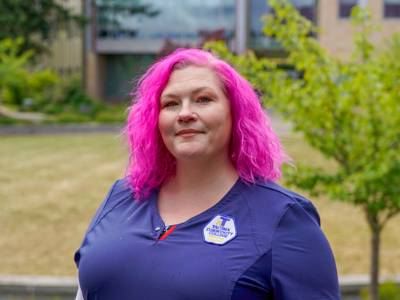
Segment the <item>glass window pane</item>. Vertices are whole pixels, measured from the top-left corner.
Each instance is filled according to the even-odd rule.
[[[249,47],[253,49],[266,49],[277,48],[278,44],[274,40],[269,37],[267,37],[262,33],[263,25],[262,16],[270,13],[270,8],[267,4],[267,1],[263,0],[252,0],[250,6],[250,22],[249,43]]]
[[[263,23],[261,17],[271,12],[271,9],[268,4],[266,0],[251,0],[250,5],[250,28],[249,47],[253,49],[275,49],[280,47],[274,40],[270,38],[265,36],[262,31],[263,27]],[[298,9],[301,14],[309,19],[314,22],[316,21],[316,7],[317,5],[316,0],[291,0],[292,4]]]
[[[399,18],[400,16],[400,0],[385,0],[384,3],[384,16],[388,18]]]
[[[351,12],[353,7],[356,5],[358,1],[356,0],[339,0],[339,17],[343,18],[347,18],[351,16]]]
[[[315,1],[313,0],[291,0],[291,3],[297,7],[302,6],[313,6],[315,5]]]
[[[310,20],[314,22],[316,21],[316,0],[290,0],[291,3],[298,9],[301,14]]]
[[[110,101],[120,102],[120,101],[129,99],[133,86],[132,82],[138,79],[145,71],[148,66],[156,59],[156,55],[128,55],[121,54],[117,55],[107,55],[103,56],[106,63],[106,67],[105,78],[103,88],[103,95]]]
[[[138,39],[159,40],[172,39],[178,41],[199,42],[205,35],[223,31],[224,38],[231,39],[234,33],[235,13],[235,0],[194,0],[190,1],[178,0],[165,0],[161,1],[157,0],[97,0],[97,35],[101,38],[124,39]]]

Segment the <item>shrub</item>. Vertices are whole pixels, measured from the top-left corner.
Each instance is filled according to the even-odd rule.
[[[60,81],[60,82],[53,91],[51,98],[48,99],[46,103],[43,103],[42,109],[45,113],[54,114],[58,114],[65,113],[83,115],[92,118],[95,116],[97,112],[103,108],[104,104],[100,103],[100,102],[93,99],[87,95],[81,86],[81,80],[79,76],[73,76],[73,77]]]
[[[59,80],[58,75],[49,69],[41,70],[35,70],[30,65],[30,61],[33,54],[30,50],[19,54],[19,50],[23,42],[22,38],[15,40],[6,39],[0,41],[0,103],[14,109],[24,111],[37,111],[50,93],[52,89]]]
[[[382,300],[400,300],[400,289],[399,285],[394,282],[385,282],[379,286],[379,299]],[[361,296],[362,300],[368,300],[369,298],[369,294],[368,289],[365,289],[361,291]]]

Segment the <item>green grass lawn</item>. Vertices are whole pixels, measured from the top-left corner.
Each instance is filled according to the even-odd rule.
[[[106,134],[0,137],[0,202],[2,206],[0,212],[0,274],[75,275],[75,267],[73,263],[73,254],[80,242],[92,215],[115,179],[123,176],[127,157],[126,151],[122,139],[115,135]],[[362,211],[344,203],[330,201],[322,197],[313,200],[321,215],[323,229],[331,243],[341,275],[367,273],[369,261],[369,233]],[[382,274],[400,274],[400,236],[398,232],[400,225],[400,216],[390,222],[383,232],[381,257],[382,263]],[[308,148],[300,138],[292,136],[282,139],[289,153],[296,160],[301,160],[332,167],[332,163],[326,162],[322,156]]]

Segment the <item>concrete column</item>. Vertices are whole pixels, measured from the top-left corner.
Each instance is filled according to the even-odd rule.
[[[83,73],[83,81],[85,90],[88,95],[96,99],[102,99],[102,86],[104,70],[104,59],[97,53],[96,44],[97,35],[96,30],[96,16],[95,5],[96,5],[94,0],[85,0],[83,5],[85,15],[90,19],[89,23],[85,26],[84,33],[84,40],[83,44],[84,52],[83,64],[84,62]]]
[[[358,4],[359,4],[360,7],[365,8],[366,8],[368,4],[368,0],[359,0]]]
[[[241,54],[247,50],[248,39],[249,25],[249,0],[236,0],[235,11],[236,9],[235,32],[235,45],[234,50],[237,54]]]

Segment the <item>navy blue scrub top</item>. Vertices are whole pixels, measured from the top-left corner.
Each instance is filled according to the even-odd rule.
[[[221,200],[212,207],[167,231],[158,211],[156,189],[146,200],[139,202],[135,201],[125,179],[115,183],[94,217],[75,256],[75,261],[79,271],[80,288],[85,299],[110,300],[160,299],[171,300],[222,300],[227,299],[321,300],[340,299],[336,267],[333,255],[327,240],[320,228],[319,215],[310,201],[271,182],[265,182],[249,185],[239,179]]]

